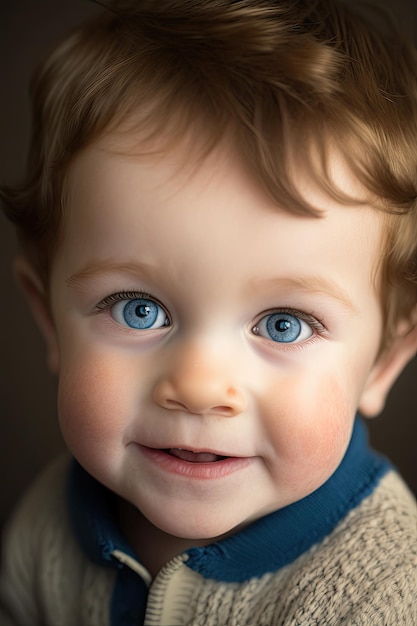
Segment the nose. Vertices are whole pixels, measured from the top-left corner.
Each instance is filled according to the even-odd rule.
[[[235,376],[231,369],[219,355],[210,355],[202,350],[198,351],[189,349],[176,354],[170,360],[170,367],[158,381],[153,389],[153,399],[160,406],[166,409],[183,411],[194,414],[232,417],[242,412],[246,407],[245,396],[241,387],[236,384]]]

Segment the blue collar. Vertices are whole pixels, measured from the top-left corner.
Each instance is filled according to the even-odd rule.
[[[357,419],[348,449],[340,465],[324,485],[305,498],[258,520],[231,537],[204,547],[196,547],[188,550],[187,566],[208,578],[229,582],[240,582],[275,571],[291,562],[331,532],[340,520],[374,490],[380,479],[390,467],[389,463],[368,447],[366,428],[361,419]],[[106,566],[123,568],[122,564],[112,556],[113,550],[119,550],[139,560],[117,526],[116,516],[116,496],[87,474],[75,460],[71,466],[68,481],[68,498],[70,517],[75,534],[86,556],[94,562]]]

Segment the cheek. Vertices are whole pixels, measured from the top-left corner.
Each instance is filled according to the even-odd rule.
[[[129,411],[130,398],[127,392],[126,379],[114,363],[101,359],[92,359],[84,356],[72,365],[68,366],[61,372],[58,393],[58,410],[60,423],[63,434],[69,448],[76,457],[93,456],[97,452],[110,454],[116,450],[117,443],[121,442]]]
[[[264,421],[265,435],[271,446],[271,453],[277,460],[276,467],[282,478],[285,473],[288,483],[301,484],[311,479],[313,486],[327,479],[339,464],[347,448],[351,435],[355,413],[355,404],[345,388],[336,377],[331,378],[328,373],[325,382],[319,385],[309,376],[302,385],[299,380],[287,381],[284,389],[271,389],[268,403],[264,408]]]

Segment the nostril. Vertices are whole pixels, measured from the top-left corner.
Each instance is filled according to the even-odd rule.
[[[233,408],[229,406],[216,406],[211,409],[212,414],[213,413],[217,413],[221,415],[228,416],[232,416],[236,413],[235,412]]]
[[[222,405],[211,407],[208,409],[196,409],[192,406],[188,406],[178,401],[172,399],[166,398],[164,404],[165,408],[173,410],[187,411],[193,413],[206,413],[217,414],[225,416],[233,416],[235,412],[232,407]]]
[[[165,408],[175,409],[182,410],[188,410],[186,405],[178,401],[168,398],[166,399],[165,400]]]

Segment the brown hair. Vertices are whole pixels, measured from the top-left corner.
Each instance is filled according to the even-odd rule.
[[[2,188],[1,197],[6,215],[16,224],[22,243],[46,282],[62,225],[64,185],[70,162],[77,153],[99,136],[131,118],[149,146],[155,138],[166,140],[166,146],[191,133],[209,150],[227,134],[271,197],[289,210],[300,213],[319,214],[298,191],[288,163],[290,152],[338,201],[348,200],[331,182],[326,162],[328,138],[339,148],[355,174],[373,196],[375,206],[386,211],[384,253],[381,260],[382,294],[387,336],[392,335],[399,319],[409,317],[417,303],[417,58],[414,48],[395,33],[379,32],[340,3],[329,0],[124,0],[108,2],[104,14],[83,26],[59,46],[37,74],[32,84],[33,130],[27,179],[20,188]],[[321,155],[319,171],[311,154]]]

